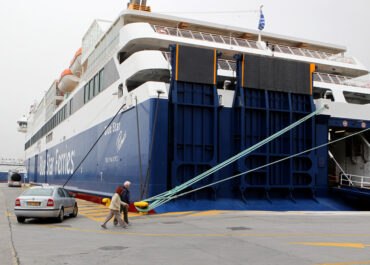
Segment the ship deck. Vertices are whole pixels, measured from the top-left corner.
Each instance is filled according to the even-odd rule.
[[[130,219],[132,225],[127,229],[121,229],[108,222],[108,230],[101,229],[100,224],[109,210],[101,205],[79,200],[80,213],[77,218],[67,218],[62,225],[50,221],[31,220],[19,225],[14,218],[13,203],[22,190],[14,188],[12,189],[0,184],[0,197],[2,202],[0,206],[0,225],[2,233],[0,240],[0,252],[4,254],[5,264],[96,264],[188,264],[370,264],[368,253],[370,230],[368,225],[370,220],[370,212],[346,211],[315,212],[303,211],[205,211],[171,212],[162,214],[146,215],[131,214]]]

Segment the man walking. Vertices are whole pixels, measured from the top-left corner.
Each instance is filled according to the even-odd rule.
[[[130,203],[130,193],[129,189],[131,185],[131,183],[130,181],[126,181],[124,182],[123,191],[121,195],[121,201],[127,204],[127,206],[125,206],[121,205],[120,210],[120,212],[123,212],[124,217],[124,221],[128,224],[129,224],[128,219],[128,207]],[[118,222],[115,217],[114,221],[114,225],[117,225],[118,223]]]

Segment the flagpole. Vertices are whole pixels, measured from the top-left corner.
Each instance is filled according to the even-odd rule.
[[[261,42],[261,34],[262,30],[260,29],[259,28],[258,38],[258,42]],[[263,5],[261,5],[260,8],[260,17],[261,19]]]

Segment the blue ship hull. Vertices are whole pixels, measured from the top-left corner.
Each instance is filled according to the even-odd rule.
[[[122,185],[126,179],[132,182],[131,192],[133,201],[140,200],[141,187],[139,162],[138,139],[136,124],[136,111],[134,107],[120,113],[113,122],[104,135],[68,183],[67,187],[72,190],[99,196],[111,196],[117,186]],[[30,182],[63,185],[109,122],[110,119],[85,131],[25,161]],[[184,171],[172,177],[170,165],[183,163],[179,160],[173,161],[169,154],[174,145],[169,142],[169,131],[171,124],[169,120],[169,100],[159,99],[158,116],[155,137],[153,143],[153,152],[149,180],[149,197],[165,191],[195,176],[190,172],[186,176]],[[196,204],[209,200],[212,204],[205,204],[205,208],[209,207],[216,208],[218,199],[235,199],[244,205],[240,186],[247,184],[239,179],[235,179],[217,186],[199,191],[183,199],[191,200]],[[138,105],[142,169],[144,178],[148,167],[150,146],[154,122],[156,99],[150,99]],[[218,111],[219,115],[219,120],[217,125],[219,133],[216,143],[219,149],[215,162],[219,163],[233,155],[236,151],[231,143],[232,120],[233,108],[223,108]],[[325,166],[321,173],[318,173],[314,187],[324,195],[327,190],[327,182]],[[210,179],[215,180],[235,174],[236,169],[234,164],[223,169]],[[327,125],[318,125],[316,134],[326,135]],[[289,193],[289,187],[295,188],[289,184],[274,187],[285,189]],[[305,186],[301,184],[299,188],[311,189],[314,183],[310,182]],[[251,190],[259,190],[261,185],[250,185]],[[193,126],[189,125],[185,130],[190,136]],[[224,203],[220,201],[220,207],[227,208]],[[324,159],[326,159],[325,149],[322,153]],[[318,143],[327,141],[322,139]]]
[[[119,114],[89,155],[67,184],[67,188],[78,191],[103,196],[110,196],[118,186],[122,186],[124,181],[128,180],[132,182],[131,192],[133,200],[140,200],[140,174],[138,144],[138,136],[136,124],[136,108],[130,108]],[[84,157],[110,121],[110,119],[83,132],[27,160],[26,165],[30,182],[63,185]],[[165,147],[167,139],[167,128],[166,124],[167,101],[161,100],[159,107],[160,114],[157,125],[157,131],[153,153],[152,166],[150,181],[150,195],[165,191],[167,187],[166,176],[167,162],[165,158],[167,151]],[[140,135],[142,170],[144,175],[148,165],[149,146],[151,139],[155,99],[151,99],[138,106],[140,126]]]

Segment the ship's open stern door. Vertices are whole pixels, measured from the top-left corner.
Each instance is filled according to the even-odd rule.
[[[370,131],[365,132],[348,138],[343,141],[336,142],[329,147],[331,155],[329,153],[330,160],[328,164],[328,181],[331,188],[336,191],[340,191],[345,194],[358,197],[362,197],[370,199]],[[330,118],[328,123],[329,129],[329,137],[331,142],[365,129],[370,125],[370,121],[362,120],[341,119],[335,118]]]

